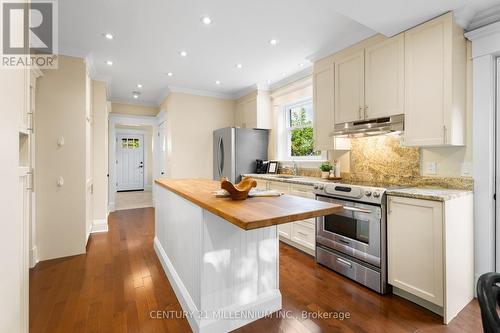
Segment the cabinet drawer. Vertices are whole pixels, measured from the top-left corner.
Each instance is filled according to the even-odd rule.
[[[290,190],[290,194],[293,195],[306,198],[315,199],[315,195],[313,192],[313,188],[312,186],[302,185],[291,185]]]
[[[278,225],[278,232],[280,237],[283,237],[287,239],[291,239],[291,237],[292,223],[285,223],[287,224],[282,224]]]
[[[257,184],[257,189],[267,190],[268,188],[268,181],[262,180],[256,180]]]
[[[294,223],[305,227],[308,228],[313,229],[311,230],[315,231],[315,219],[313,218],[304,220],[298,221],[297,221]]]
[[[269,189],[271,189],[283,192],[285,194],[289,194],[290,192],[290,188],[289,184],[280,182],[269,181]]]
[[[292,235],[291,239],[295,242],[300,244],[312,250],[316,249],[315,248],[315,230],[303,225],[298,223],[294,223],[292,227]]]

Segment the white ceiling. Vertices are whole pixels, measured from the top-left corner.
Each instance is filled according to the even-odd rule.
[[[500,0],[416,0],[412,1],[390,0],[255,0],[251,1],[231,0],[83,0],[59,0],[59,17],[60,53],[69,55],[86,56],[92,60],[96,78],[108,80],[110,99],[114,101],[134,102],[146,105],[158,105],[168,91],[191,91],[229,98],[234,98],[256,84],[263,85],[278,81],[289,75],[301,71],[300,62],[306,67],[311,65],[309,61],[349,46],[378,32],[392,35],[448,10],[462,8],[463,20],[468,21],[475,12],[490,3],[498,3]],[[199,21],[206,14],[214,20],[208,27]],[[135,90],[141,91],[140,99],[134,100],[131,93]],[[114,35],[114,40],[107,40],[101,35],[108,32]],[[271,46],[268,41],[274,38],[280,40],[277,46]],[[178,53],[184,49],[189,55],[183,59]],[[113,60],[113,66],[106,65],[105,60]],[[234,67],[238,63],[244,64],[242,70]],[[144,86],[141,90],[136,87],[139,82]],[[172,77],[166,76],[167,71],[174,73]],[[220,86],[214,83],[220,79]]]

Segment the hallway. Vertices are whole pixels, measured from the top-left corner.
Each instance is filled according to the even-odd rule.
[[[164,320],[150,318],[151,311],[182,311],[153,249],[154,223],[154,208],[116,211],[109,217],[109,233],[92,234],[87,254],[71,257],[41,262],[30,272],[30,333],[106,332],[191,332],[187,320],[180,318]],[[280,287],[283,298],[283,314],[293,318],[264,318],[242,328],[238,332],[449,332],[480,332],[481,328],[479,308],[476,301],[469,304],[449,326],[441,325],[441,318],[422,308],[393,295],[381,296],[316,264],[312,258],[284,244],[280,244]],[[340,312],[349,313],[351,319],[332,319],[302,318],[302,311],[315,312]]]

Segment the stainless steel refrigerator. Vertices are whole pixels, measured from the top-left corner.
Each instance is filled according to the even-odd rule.
[[[268,160],[268,142],[269,130],[263,129],[250,129],[229,127],[216,130],[213,133],[213,150],[214,154],[213,159],[213,170],[214,180],[220,180],[220,178],[225,177],[233,183],[241,181],[241,174],[248,173],[256,173],[256,159]]]

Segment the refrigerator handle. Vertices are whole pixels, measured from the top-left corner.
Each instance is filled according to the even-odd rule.
[[[219,178],[221,178],[222,174],[221,166],[220,159],[221,161],[220,157],[221,149],[222,137],[220,136],[218,141],[217,150],[217,166]]]
[[[220,173],[222,177],[224,170],[224,162],[225,158],[224,145],[222,137],[221,136],[220,143],[221,160],[220,163]]]

